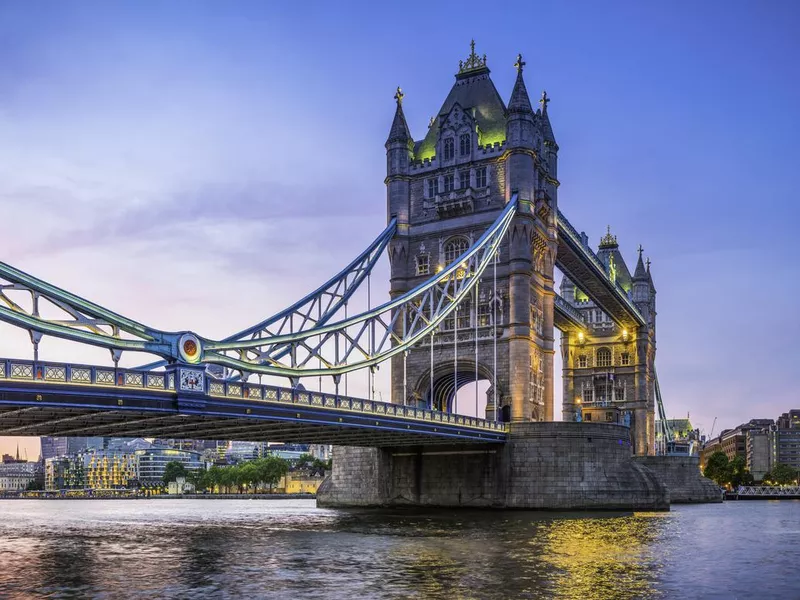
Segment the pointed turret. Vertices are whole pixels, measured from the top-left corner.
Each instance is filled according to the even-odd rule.
[[[636,281],[646,280],[648,276],[644,265],[643,258],[643,249],[641,245],[639,245],[638,250],[638,259],[636,267],[633,278]]]
[[[546,144],[553,146],[558,150],[558,145],[556,142],[551,124],[549,118],[547,106],[550,101],[546,91],[542,91],[542,96],[539,102],[541,106],[541,108],[539,112],[541,120],[541,126],[544,140]]]
[[[398,87],[395,95],[396,105],[396,110],[389,134],[386,143],[387,149],[390,143],[397,142],[407,143],[412,140],[409,128],[406,121],[402,107],[402,100],[404,95],[400,87]]]
[[[514,65],[517,70],[517,77],[508,106],[507,113],[506,136],[510,147],[525,148],[533,150],[535,146],[535,117],[523,78],[523,69],[526,63],[522,60],[522,55],[518,54],[517,59]]]
[[[508,113],[520,113],[533,115],[533,110],[524,81],[523,74],[523,69],[526,63],[524,62],[521,54],[518,54],[516,63],[514,65],[517,69],[517,76],[508,106]]]
[[[649,257],[646,262],[646,274],[648,283],[649,283],[651,294],[655,294],[656,292],[653,281],[650,268],[651,262]]]

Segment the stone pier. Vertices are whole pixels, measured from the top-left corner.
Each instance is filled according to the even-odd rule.
[[[669,490],[670,503],[714,503],[723,501],[723,496],[719,486],[709,479],[702,476],[699,467],[699,457],[693,456],[637,456],[634,460],[654,472]]]
[[[508,443],[504,445],[484,445],[425,446],[409,448],[366,448],[340,447],[334,448],[332,473],[318,490],[317,501],[319,507],[360,507],[405,506],[571,510],[668,510],[669,496],[666,486],[652,471],[633,459],[628,428],[602,423],[548,422],[511,423]]]

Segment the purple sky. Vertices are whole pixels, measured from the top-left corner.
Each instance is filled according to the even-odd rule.
[[[525,3],[500,9],[472,2],[389,5],[305,2],[274,9],[272,2],[174,2],[166,3],[49,2],[3,4],[0,8],[0,259],[156,328],[195,330],[212,338],[243,328],[304,294],[347,262],[385,226],[385,139],[394,110],[393,89],[402,84],[411,132],[419,138],[446,95],[472,36],[487,58],[496,85],[506,101],[512,88],[516,53],[525,55],[527,87],[534,94],[545,87],[552,99],[549,108],[560,150],[560,207],[594,244],[610,223],[632,268],[638,243],[652,259],[658,298],[658,370],[669,416],[685,416],[708,431],[717,415],[716,432],[754,417],[773,417],[800,404],[794,377],[798,370],[798,247],[794,234],[798,218],[800,110],[800,9],[794,2]],[[107,361],[107,353],[47,340],[41,357],[53,360]],[[25,334],[0,325],[0,356],[30,356]],[[0,450],[11,451],[17,441],[5,439]],[[25,445],[33,459],[39,443]]]

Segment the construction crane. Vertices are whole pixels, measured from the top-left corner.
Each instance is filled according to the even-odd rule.
[[[717,418],[715,415],[712,425],[711,431],[708,438],[710,441],[713,437],[713,433],[715,426]]]

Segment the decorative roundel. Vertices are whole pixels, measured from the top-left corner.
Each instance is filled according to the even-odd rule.
[[[179,339],[178,347],[181,358],[188,363],[196,363],[200,361],[202,350],[201,342],[198,337],[190,333],[186,333]]]

